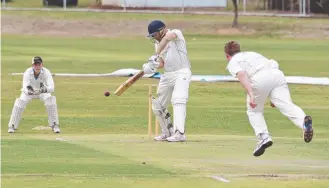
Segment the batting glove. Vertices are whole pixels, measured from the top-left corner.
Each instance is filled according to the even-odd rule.
[[[157,68],[160,66],[160,59],[159,55],[153,55],[148,59],[148,63],[150,63],[152,67]]]
[[[143,70],[145,74],[151,74],[155,73],[157,69],[153,66],[151,66],[153,65],[149,63],[145,63],[144,65],[143,63]]]

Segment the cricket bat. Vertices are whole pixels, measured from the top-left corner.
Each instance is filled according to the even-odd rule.
[[[123,93],[129,88],[137,81],[141,78],[143,77],[144,73],[144,71],[141,71],[139,72],[133,76],[128,79],[120,85],[117,89],[114,94],[118,96],[119,96]]]

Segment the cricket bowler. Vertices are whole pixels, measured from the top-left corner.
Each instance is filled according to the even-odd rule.
[[[162,134],[153,138],[157,141],[182,142],[186,140],[185,132],[186,106],[189,95],[189,87],[191,80],[191,67],[187,52],[186,43],[185,39],[181,31],[177,29],[169,30],[162,21],[154,20],[148,24],[148,31],[149,35],[147,37],[153,41],[156,45],[156,54],[150,57],[147,64],[146,62],[143,66],[143,71],[147,74],[155,73],[157,69],[164,68],[164,74],[162,74],[158,85],[156,98],[152,96],[152,109],[160,125]],[[169,102],[173,105],[173,126],[170,117],[171,116],[167,109]]]
[[[13,107],[12,112],[8,126],[8,133],[14,133],[18,129],[20,120],[21,120],[22,114],[28,103],[33,99],[39,99],[44,102],[48,115],[48,121],[49,125],[55,133],[60,133],[57,107],[56,98],[55,96],[51,96],[51,93],[54,92],[54,82],[50,71],[43,66],[43,61],[41,57],[37,56],[32,58],[32,67],[28,68],[24,73],[23,78],[23,86],[21,90],[22,92],[19,98],[16,99]]]
[[[252,154],[257,157],[260,156],[265,152],[266,148],[270,147],[273,143],[266,124],[263,114],[264,108],[267,98],[269,98],[272,107],[277,107],[282,114],[287,117],[298,127],[303,130],[304,141],[307,143],[311,142],[313,135],[312,120],[311,116],[306,116],[303,110],[292,102],[289,89],[283,72],[279,69],[279,65],[275,60],[271,60],[256,52],[241,52],[239,43],[235,41],[230,41],[225,45],[224,49],[228,62],[227,69],[233,77],[236,77],[244,88],[247,94],[247,114],[251,125],[259,141],[258,142],[256,148]]]

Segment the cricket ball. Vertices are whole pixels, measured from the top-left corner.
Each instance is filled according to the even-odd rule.
[[[110,95],[110,92],[107,91],[103,94],[107,97]]]

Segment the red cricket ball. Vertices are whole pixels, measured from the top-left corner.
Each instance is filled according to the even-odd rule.
[[[110,92],[107,91],[103,94],[107,97],[110,95]]]

